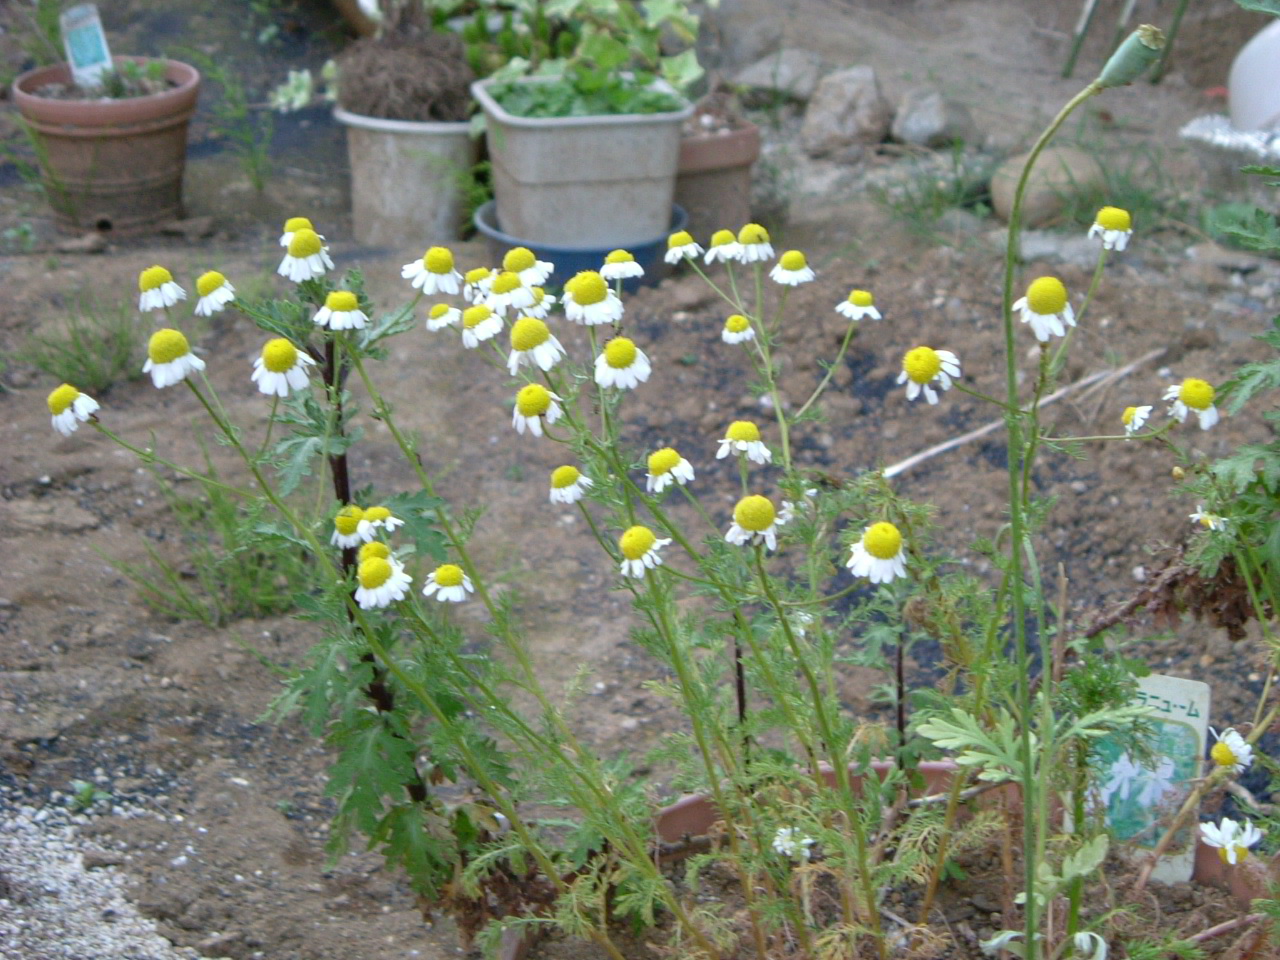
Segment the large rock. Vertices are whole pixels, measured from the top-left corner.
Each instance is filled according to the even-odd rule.
[[[1072,147],[1049,147],[1042,152],[1029,177],[1023,204],[1022,223],[1024,227],[1037,227],[1048,223],[1062,211],[1071,195],[1096,190],[1105,183],[1104,173],[1098,161],[1085,151]],[[996,169],[991,182],[992,205],[996,215],[1007,222],[1012,210],[1014,194],[1027,154],[1021,154],[1007,160]]]
[[[889,108],[882,95],[874,70],[869,66],[857,66],[829,74],[823,78],[807,107],[801,130],[801,139],[805,150],[812,156],[840,155],[853,147],[881,142],[888,132],[890,117]]]
[[[926,87],[908,91],[899,103],[892,125],[892,135],[897,141],[930,148],[945,146],[959,139],[971,144],[976,141],[978,132],[970,113],[964,105],[944,97],[938,90]]]
[[[796,48],[784,48],[757,61],[739,72],[734,81],[739,86],[748,88],[757,94],[756,99],[763,94],[803,101],[807,101],[814,93],[818,85],[822,70],[822,60],[820,55],[812,51]]]

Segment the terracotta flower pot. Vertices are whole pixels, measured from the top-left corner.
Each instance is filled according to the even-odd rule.
[[[189,122],[198,98],[200,75],[196,69],[179,61],[166,60],[166,77],[174,86],[158,94],[115,100],[63,100],[37,96],[36,91],[49,83],[71,83],[70,68],[65,64],[33,70],[16,78],[12,98],[35,138],[47,196],[60,229],[77,233],[93,229],[121,234],[138,233],[182,215],[182,185]],[[141,58],[116,57],[116,61],[147,62]]]
[[[695,238],[704,243],[715,230],[726,228],[735,230],[751,220],[751,171],[761,149],[760,130],[754,123],[726,132],[685,137],[681,138],[676,186],[676,203],[685,208],[689,217],[688,230]]]

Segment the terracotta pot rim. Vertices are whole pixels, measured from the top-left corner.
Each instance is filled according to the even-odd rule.
[[[115,125],[135,123],[188,112],[194,109],[201,77],[196,68],[181,61],[157,58],[116,56],[114,62],[148,63],[159,59],[166,64],[166,78],[177,83],[176,87],[153,94],[117,100],[64,100],[38,96],[30,90],[51,82],[70,82],[71,76],[70,66],[65,63],[33,69],[15,78],[12,85],[13,100],[22,115],[30,121],[55,125],[111,127]]]
[[[761,135],[758,125],[748,122],[747,126],[722,133],[699,134],[681,137],[678,170],[679,174],[685,174],[749,166],[757,159],[761,151]]]

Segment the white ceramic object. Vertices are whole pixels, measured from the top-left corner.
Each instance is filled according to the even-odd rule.
[[[1280,20],[1276,20],[1252,38],[1241,50],[1233,62],[1228,81],[1229,109],[1232,125],[1237,131],[1250,131],[1280,129]]]

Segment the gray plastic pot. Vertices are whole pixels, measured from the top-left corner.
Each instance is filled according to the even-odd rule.
[[[351,113],[338,107],[333,116],[347,128],[354,235],[359,242],[371,245],[423,246],[456,240],[465,217],[463,186],[476,159],[478,143],[470,136],[469,123],[421,122],[382,119]]]
[[[471,92],[486,114],[488,148],[491,160],[498,225],[503,232],[539,244],[613,249],[651,240],[666,229],[673,205],[682,122],[694,109],[688,103],[682,110],[661,113],[552,118],[522,118],[509,113],[487,92],[492,79],[474,82]],[[543,82],[538,77],[521,82]]]

